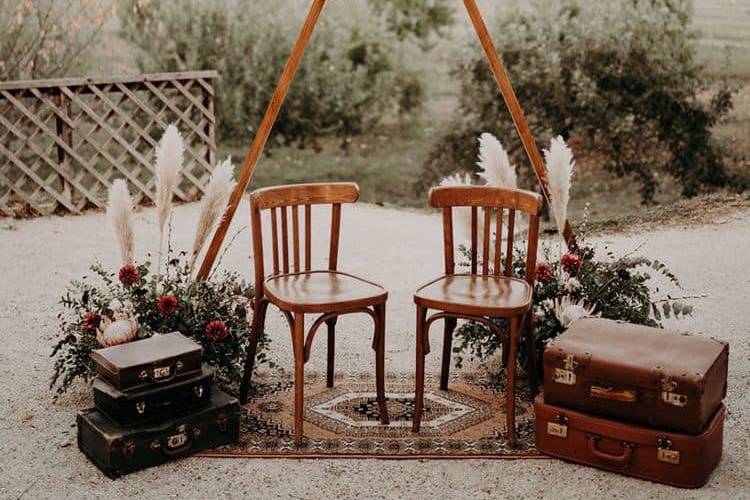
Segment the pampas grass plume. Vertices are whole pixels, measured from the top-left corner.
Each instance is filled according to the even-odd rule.
[[[233,177],[234,167],[229,156],[224,161],[215,168],[202,200],[196,233],[192,249],[190,266],[193,266],[206,241],[224,215],[228,201],[235,184]]]
[[[508,155],[499,140],[493,135],[489,133],[483,133],[479,138],[479,152],[477,165],[481,168],[478,175],[484,179],[487,186],[517,189],[517,177],[515,169],[510,163]]]
[[[564,241],[564,234],[565,224],[567,220],[567,210],[570,196],[571,180],[575,163],[572,152],[561,136],[557,136],[551,140],[550,148],[544,152],[547,169],[551,208],[555,219],[559,235]]]
[[[116,179],[109,189],[106,213],[108,219],[113,228],[119,246],[123,264],[131,263],[133,258],[134,248],[133,217],[133,206],[126,182],[122,179]]]
[[[176,185],[183,161],[184,147],[182,137],[175,125],[171,124],[167,128],[156,150],[156,158],[155,203],[157,208],[159,229],[162,234],[172,206],[173,191]]]

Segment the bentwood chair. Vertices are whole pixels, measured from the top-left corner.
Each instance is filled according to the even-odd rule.
[[[263,332],[266,314],[269,302],[278,307],[286,318],[291,329],[295,369],[295,393],[294,438],[297,444],[302,443],[303,431],[304,366],[309,359],[314,336],[324,322],[327,326],[327,387],[333,387],[335,342],[335,327],[338,316],[353,313],[365,313],[372,317],[374,324],[374,337],[372,346],[376,354],[376,389],[381,422],[385,425],[389,422],[386,404],[384,378],[385,324],[385,308],[388,292],[379,285],[337,269],[342,204],[356,202],[359,196],[359,187],[353,183],[321,183],[281,186],[256,190],[251,195],[251,219],[255,272],[255,294],[253,302],[254,315],[240,395],[243,404],[247,401],[259,335]],[[327,269],[312,269],[312,205],[331,204],[330,240]],[[270,211],[272,261],[273,271],[269,276],[265,275],[261,211]],[[304,212],[304,264],[300,257],[300,206]],[[318,315],[305,336],[305,318],[309,313]],[[292,261],[290,267],[289,222],[291,218]]]
[[[490,331],[499,336],[502,343],[502,361],[507,367],[506,405],[508,442],[515,447],[515,405],[516,359],[522,323],[526,325],[526,341],[532,389],[535,393],[536,378],[531,319],[540,215],[543,204],[541,196],[535,193],[521,190],[476,186],[434,187],[429,194],[430,205],[442,209],[443,221],[445,274],[421,287],[413,294],[417,310],[416,341],[416,382],[413,432],[419,432],[423,409],[425,357],[430,351],[428,336],[430,325],[438,319],[444,319],[444,339],[440,388],[447,391],[451,358],[452,335],[459,319],[475,321],[488,327]],[[459,210],[471,210],[470,274],[455,274],[453,227],[453,207],[468,207]],[[512,277],[513,265],[513,241],[516,212],[523,212],[529,215],[528,239],[524,279]],[[508,214],[504,267],[501,258],[503,215],[506,209]],[[483,207],[481,269],[478,262],[479,207]],[[494,319],[503,317],[509,326],[509,331],[505,331]],[[428,318],[427,313],[429,309],[438,311]],[[491,236],[494,236],[494,251],[491,251]]]

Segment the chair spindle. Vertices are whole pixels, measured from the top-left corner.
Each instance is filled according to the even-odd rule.
[[[515,220],[515,209],[509,209],[507,236],[506,258],[505,261],[505,276],[511,277],[512,273],[513,251],[514,228]]]

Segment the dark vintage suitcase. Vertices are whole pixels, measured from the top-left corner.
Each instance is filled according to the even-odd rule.
[[[701,433],[715,413],[726,393],[728,358],[728,345],[714,339],[598,318],[584,318],[573,323],[568,330],[550,343],[544,351],[544,397],[548,403],[657,428],[695,434]]]
[[[158,334],[146,339],[92,351],[91,356],[95,363],[97,374],[120,391],[129,391],[165,383],[174,380],[195,375],[200,372],[202,349],[199,344],[177,332]]]
[[[218,390],[214,390],[210,405],[204,406],[184,415],[177,416],[163,423],[126,428],[117,425],[96,409],[83,410],[77,417],[78,427],[78,447],[98,468],[111,478],[156,465],[200,451],[231,443],[237,440],[239,436],[240,406],[237,400]]]
[[[166,418],[194,407],[209,403],[211,399],[211,391],[214,373],[212,368],[204,364],[203,371],[194,376],[177,381],[167,385],[163,385],[138,391],[123,392],[118,390],[101,378],[96,378],[93,383],[94,400],[97,408],[108,417],[120,425],[126,426],[137,425]]]
[[[535,414],[536,447],[542,453],[566,460],[596,467],[627,475],[680,487],[695,488],[705,484],[721,459],[723,443],[724,406],[720,405],[702,434],[696,435],[668,432],[590,415],[545,403],[543,396],[539,395],[534,402]]]

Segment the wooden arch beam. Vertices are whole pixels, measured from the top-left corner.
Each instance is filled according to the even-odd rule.
[[[256,167],[301,61],[305,50],[327,0],[313,0],[311,7],[277,84],[276,88],[243,164],[233,192],[229,200],[225,215],[215,233],[197,274],[197,279],[205,279],[211,270],[242,197],[254,173]],[[508,75],[495,48],[483,18],[475,0],[464,0],[464,4],[487,57],[489,64],[529,159],[542,189],[544,195],[549,203],[550,197],[546,168],[543,159],[534,139],[522,109],[513,89]],[[569,248],[576,248],[575,236],[568,221],[566,221],[564,236]]]

